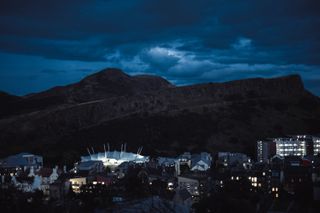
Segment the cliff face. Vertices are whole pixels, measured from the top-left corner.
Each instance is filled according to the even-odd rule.
[[[51,97],[61,97],[62,103],[49,105],[44,108],[4,117],[0,122],[0,146],[5,148],[9,144],[19,144],[21,150],[29,147],[40,152],[52,152],[59,147],[63,146],[66,153],[71,150],[78,153],[87,146],[100,145],[107,139],[115,145],[124,141],[133,148],[143,145],[149,153],[160,152],[171,154],[185,150],[203,150],[214,151],[223,150],[244,151],[254,154],[255,141],[259,138],[301,133],[318,133],[320,125],[320,100],[304,89],[303,84],[299,76],[295,75],[272,79],[251,79],[220,83],[201,84],[181,87],[174,87],[162,78],[150,76],[141,76],[131,77],[118,70],[110,70],[95,74],[84,79],[79,83],[54,89],[24,98],[33,100]]]

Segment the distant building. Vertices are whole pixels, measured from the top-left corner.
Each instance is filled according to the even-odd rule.
[[[90,175],[94,174],[101,173],[104,171],[104,166],[102,161],[96,160],[92,160],[90,161],[81,162],[76,166],[77,172],[78,173],[80,173]]]
[[[71,184],[72,190],[72,191],[76,193],[80,193],[81,192],[80,190],[81,186],[86,185],[87,183],[87,177],[72,177],[74,178],[70,178],[69,180]]]
[[[289,155],[298,156],[302,156],[300,157],[307,155],[311,153],[312,149],[311,150],[312,144],[308,141],[298,137],[289,137],[287,138],[276,138],[272,140],[276,143],[276,154],[277,154],[281,156],[291,156]]]
[[[16,175],[12,175],[11,178],[11,184],[17,189],[24,192],[33,192],[37,190],[41,190],[45,196],[49,196],[50,194],[50,184],[53,184],[59,177],[61,173],[61,172],[58,171],[58,167],[52,168],[54,169],[48,168],[44,168],[40,167],[36,169],[34,169],[34,167],[27,168],[29,169],[19,171]]]
[[[270,158],[276,154],[276,143],[272,141],[258,141],[257,144],[257,160],[258,162],[262,162],[264,163],[268,162]]]
[[[251,160],[246,154],[240,153],[223,152],[219,152],[218,155],[218,161],[223,165],[226,167],[232,167],[239,166],[239,165],[245,169],[249,169],[250,168],[252,164]]]
[[[41,177],[42,177],[43,182],[47,183],[51,183],[50,184],[57,180],[59,176],[58,168],[56,165],[56,167],[52,169],[50,168],[40,168],[37,172],[36,170],[36,174],[40,176]]]
[[[283,168],[284,174],[284,190],[291,194],[294,194],[298,192],[304,194],[305,197],[312,196],[312,174],[311,170],[312,170],[311,162],[310,161],[307,165],[304,161],[304,160],[297,156],[287,156],[289,157],[285,157],[284,164],[284,170]]]
[[[190,170],[193,171],[206,171],[211,168],[212,158],[210,154],[205,152],[201,152],[203,153],[197,154],[192,155],[191,160],[191,165]]]
[[[274,198],[277,198],[281,196],[281,192],[282,186],[284,179],[284,174],[283,170],[284,162],[284,157],[278,155],[274,155],[271,159],[270,157],[270,168],[271,172],[270,177],[270,182],[269,189],[271,189],[270,192]]]
[[[313,137],[313,145],[314,155],[316,155],[320,154],[320,137]]]
[[[265,141],[257,141],[257,158],[258,162],[267,162],[272,156],[276,154],[283,157],[288,156],[298,156],[302,157],[308,155],[317,155],[320,151],[320,138],[309,135],[293,135],[286,137],[279,138],[275,138]]]
[[[39,184],[39,189],[43,191],[44,195],[48,196],[50,193],[50,184],[53,184],[59,177],[58,167],[56,167],[52,169],[50,168],[41,168],[37,171],[33,171],[33,168],[31,168],[28,176],[30,177],[34,176],[33,177],[39,176],[41,182]]]
[[[195,178],[180,176],[178,178],[178,186],[180,190],[186,189],[191,195],[195,196],[199,196],[199,181]]]
[[[158,157],[157,160],[159,166],[170,167],[176,166],[175,165],[177,161],[177,159],[176,158],[164,157]]]
[[[113,182],[113,178],[111,177],[106,176],[102,175],[96,175],[98,176],[94,176],[92,182],[93,185],[95,185],[99,184],[108,186],[112,184]]]
[[[199,199],[200,198],[206,197],[211,189],[211,182],[210,178],[205,175],[199,175],[191,174],[189,175],[179,176],[177,177],[178,181],[178,190],[182,190],[185,189],[191,194],[195,201]]]
[[[71,186],[72,191],[76,193],[83,193],[81,192],[88,193],[97,193],[101,189],[105,189],[112,184],[113,184],[113,178],[107,176],[103,174],[98,174],[96,175],[87,176],[81,175],[77,175],[68,179]]]
[[[131,168],[135,167],[135,163],[130,161],[131,162],[124,162],[119,165],[115,171],[115,174],[117,174],[117,177],[120,179],[124,177],[125,177],[125,175],[129,172],[130,168]]]
[[[252,188],[255,191],[261,191],[265,193],[268,193],[270,185],[270,173],[271,173],[269,169],[268,164],[262,163],[256,163],[256,165],[255,163],[248,174],[250,174],[249,175],[248,179],[250,180]]]
[[[89,155],[87,156],[81,156],[81,162],[90,161],[95,160],[102,161],[104,166],[113,169],[115,168],[124,162],[145,163],[149,161],[149,157],[141,155],[142,150],[142,146],[138,149],[137,153],[126,152],[126,144],[122,144],[121,147],[121,151],[110,151],[110,149],[108,144],[108,150],[107,152],[105,147],[104,145],[105,152],[96,153],[95,154],[93,148],[91,154],[89,148],[88,151]]]
[[[191,167],[191,153],[189,152],[185,152],[179,156],[178,159],[181,165],[189,165],[187,166]]]
[[[42,166],[43,164],[43,160],[42,156],[36,155],[29,153],[21,153],[16,155],[8,156],[7,158],[0,160],[0,167],[2,168],[11,169],[9,168],[16,169],[23,169],[25,170],[32,167],[34,168],[38,168]]]

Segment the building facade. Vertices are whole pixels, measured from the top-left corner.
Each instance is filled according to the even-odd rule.
[[[289,156],[291,155],[296,156],[303,156],[307,155],[307,142],[304,140],[298,140],[297,138],[293,138],[289,137],[291,138],[276,138],[272,140],[276,143],[276,154],[280,155],[281,156]]]
[[[320,138],[318,137],[313,137],[313,147],[314,155],[316,155],[320,154]]]
[[[269,159],[276,154],[282,157],[289,156],[299,156],[301,157],[309,155],[317,155],[320,151],[320,138],[309,135],[294,135],[286,137],[278,138],[274,138],[269,140],[263,141],[257,141],[257,162],[268,162],[268,158]]]
[[[319,138],[315,137],[311,135],[294,135],[284,138],[277,138],[273,139],[277,146],[277,152],[275,152],[281,156],[287,156],[291,155],[293,156],[297,156],[316,155],[319,151],[320,147],[319,145],[320,143]]]
[[[258,141],[257,144],[257,161],[260,162],[267,163],[271,157],[275,155],[276,153],[276,143],[272,141]]]
[[[25,170],[32,167],[34,168],[38,168],[42,166],[43,166],[43,157],[38,155],[36,155],[29,153],[19,153],[19,154],[8,156],[7,158],[0,160],[0,167],[3,168],[23,169]]]

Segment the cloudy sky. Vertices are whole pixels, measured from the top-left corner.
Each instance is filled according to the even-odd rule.
[[[58,85],[63,85],[77,81],[87,75],[107,67],[117,67],[132,75],[143,73],[161,75],[175,84],[181,85],[205,82],[216,82],[255,77],[273,77],[296,73],[300,74],[307,88],[315,94],[320,95],[320,0],[183,0],[57,0],[53,1],[35,0],[1,0],[0,12],[0,90],[19,95],[40,91]]]

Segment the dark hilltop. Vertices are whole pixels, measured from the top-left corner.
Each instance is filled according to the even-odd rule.
[[[46,91],[25,96],[13,96],[6,93],[0,93],[1,108],[0,119],[0,156],[18,152],[26,150],[46,155],[51,163],[61,163],[59,159],[64,159],[65,163],[70,163],[84,153],[86,147],[95,147],[98,151],[104,143],[108,142],[117,149],[124,142],[128,144],[128,149],[134,151],[140,146],[144,146],[144,152],[150,155],[158,154],[171,155],[187,150],[192,151],[207,150],[211,152],[227,150],[244,152],[254,155],[256,139],[273,136],[281,136],[289,134],[318,134],[320,129],[320,99],[305,89],[300,77],[296,75],[268,79],[258,78],[219,83],[210,83],[185,86],[174,86],[166,80],[160,77],[148,75],[130,76],[118,69],[109,68],[89,76],[77,83],[53,88]]]

